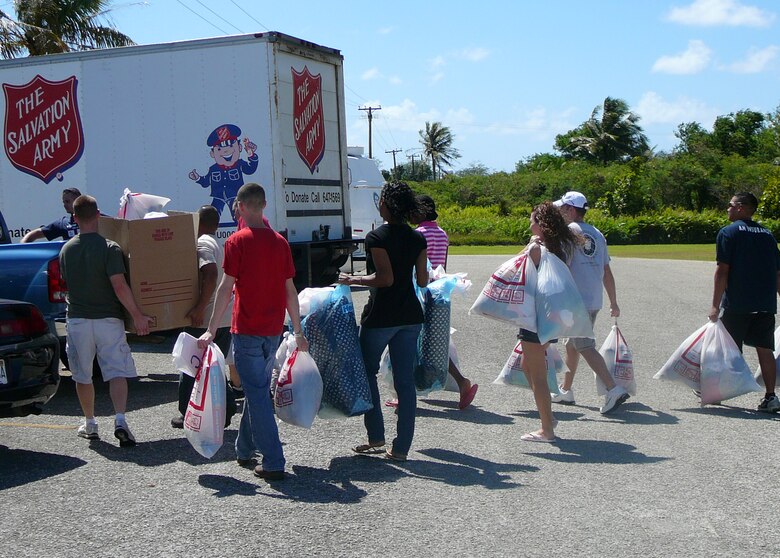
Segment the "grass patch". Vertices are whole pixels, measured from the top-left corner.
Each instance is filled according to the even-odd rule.
[[[624,257],[658,259],[669,259],[703,261],[715,261],[715,244],[669,244],[667,245],[609,245],[609,252],[612,257]],[[512,255],[517,253],[523,248],[516,245],[503,245],[499,246],[450,246],[449,251],[450,255]]]

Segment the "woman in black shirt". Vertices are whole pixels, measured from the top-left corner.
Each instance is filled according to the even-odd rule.
[[[340,275],[339,284],[364,285],[370,288],[369,298],[361,317],[360,341],[374,407],[363,416],[369,443],[353,448],[357,453],[377,453],[385,444],[384,424],[377,379],[382,352],[388,346],[392,365],[394,386],[398,399],[397,435],[385,456],[389,459],[405,461],[413,439],[416,411],[416,390],[413,376],[417,350],[417,342],[424,317],[422,307],[416,295],[413,280],[421,287],[426,287],[428,280],[426,240],[408,225],[408,218],[418,210],[416,198],[409,186],[401,182],[385,184],[379,200],[379,211],[386,223],[367,234],[365,242],[367,257],[367,276]]]

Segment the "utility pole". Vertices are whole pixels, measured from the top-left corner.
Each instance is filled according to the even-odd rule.
[[[414,154],[409,155],[409,158],[411,158],[412,164],[412,173],[414,176],[415,168],[415,162],[416,154],[412,153]],[[422,153],[420,156],[422,162]]]
[[[391,153],[393,158],[393,176],[397,178],[397,175],[396,153],[403,151],[399,149],[395,149],[393,150],[385,151],[385,153]]]
[[[368,139],[369,159],[373,158],[372,155],[372,127],[373,111],[381,110],[381,106],[373,107],[359,107],[359,110],[363,111],[367,111],[369,136]]]

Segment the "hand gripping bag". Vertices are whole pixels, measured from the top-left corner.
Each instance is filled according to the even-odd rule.
[[[360,415],[371,409],[372,405],[368,382],[359,342],[357,326],[349,286],[339,285],[333,291],[325,302],[306,316],[302,322],[303,331],[309,343],[309,352],[316,364],[322,378],[323,386],[322,404],[319,414],[320,418],[334,418]]]
[[[535,297],[537,277],[537,270],[526,251],[501,265],[491,276],[469,311],[469,314],[476,314],[512,324],[531,331],[536,331],[536,316]]]
[[[553,339],[565,337],[586,338],[594,338],[591,321],[570,271],[567,265],[544,247],[542,247],[537,279],[535,302],[536,310],[536,326],[535,330],[542,344],[546,343]]]
[[[448,276],[430,283],[424,290],[424,320],[417,344],[417,356],[414,373],[415,384],[417,392],[421,394],[426,394],[432,391],[443,390],[448,376],[449,364],[449,350],[451,309],[450,296],[458,281],[457,276]]]
[[[664,365],[652,378],[656,379],[681,382],[695,390],[699,390],[701,386],[701,358],[702,344],[705,331],[711,322],[709,322],[698,329],[687,338],[683,342],[675,351]]]
[[[274,394],[274,403],[277,417],[282,421],[307,429],[311,427],[320,407],[323,390],[322,380],[314,360],[308,353],[295,349],[286,361],[278,377]]]
[[[518,341],[504,367],[493,383],[495,384],[525,388],[530,390],[530,385],[526,376],[522,368],[522,357],[523,353],[522,342]],[[557,349],[551,346],[546,349],[545,354],[547,369],[547,381],[548,387],[551,393],[556,394],[560,393],[556,373],[563,370],[563,362]]]
[[[613,324],[610,334],[609,334],[602,345],[599,352],[604,359],[611,376],[617,385],[624,387],[631,395],[636,395],[636,382],[634,373],[632,353],[617,325]],[[597,393],[604,396],[607,392],[606,386],[595,373]]]
[[[738,347],[720,320],[716,322],[711,322],[706,330],[702,341],[701,362],[701,405],[716,403],[754,391],[762,391],[761,387],[757,384],[749,367]]]
[[[179,335],[172,351],[173,362],[177,370],[191,377],[195,377],[202,364],[202,360],[204,351],[197,346],[197,338],[182,331]]]
[[[226,385],[224,373],[225,366],[224,357],[219,348],[212,342],[203,354],[202,363],[195,376],[195,382],[184,419],[184,428],[186,437],[196,451],[206,458],[210,458],[222,447],[226,410]]]

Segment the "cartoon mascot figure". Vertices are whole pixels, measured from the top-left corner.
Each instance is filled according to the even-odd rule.
[[[235,223],[236,217],[233,213],[233,203],[239,189],[244,183],[243,174],[252,174],[257,170],[259,157],[256,153],[257,146],[247,138],[243,138],[243,146],[247,156],[247,161],[240,158],[242,143],[239,139],[241,135],[241,130],[238,126],[231,124],[223,124],[216,128],[207,138],[207,144],[210,149],[210,155],[215,161],[205,176],[201,176],[194,168],[189,174],[189,178],[199,184],[204,188],[211,187],[212,204],[221,215],[226,204]]]

